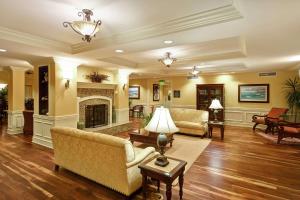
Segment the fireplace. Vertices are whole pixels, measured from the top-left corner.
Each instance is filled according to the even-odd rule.
[[[106,125],[108,124],[108,108],[107,104],[98,104],[94,105],[87,105],[85,108],[85,127],[88,128],[93,128]]]

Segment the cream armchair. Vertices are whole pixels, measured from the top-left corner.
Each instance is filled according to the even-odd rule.
[[[87,132],[72,128],[56,127],[51,129],[54,152],[54,158],[55,168],[63,167],[73,172],[95,181],[110,188],[128,196],[141,187],[142,179],[138,165],[144,160],[152,157],[156,154],[154,148],[150,147],[143,149],[136,148],[127,140],[113,136],[103,134],[99,133]]]
[[[179,129],[179,132],[194,135],[198,135],[204,137],[208,130],[208,118],[209,114],[208,111],[191,109],[179,108],[171,108],[170,111],[171,116],[175,124]]]

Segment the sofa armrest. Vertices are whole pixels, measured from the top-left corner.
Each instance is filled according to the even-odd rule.
[[[128,163],[126,163],[127,168],[129,168],[135,165],[140,163],[152,153],[155,153],[155,148],[153,147],[148,147],[144,149],[137,154],[135,155],[135,159],[132,161]]]

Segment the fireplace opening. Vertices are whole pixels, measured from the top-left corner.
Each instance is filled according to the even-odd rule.
[[[87,105],[85,108],[85,127],[88,128],[92,128],[108,125],[108,105],[104,104],[98,104],[96,105]]]

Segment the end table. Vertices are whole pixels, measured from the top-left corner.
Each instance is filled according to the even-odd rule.
[[[223,141],[224,137],[224,122],[218,121],[209,121],[208,124],[208,137],[212,138],[210,137],[212,137],[212,132],[214,127],[219,128],[220,128],[221,138]]]
[[[183,191],[184,173],[187,162],[182,160],[177,159],[168,157],[169,163],[166,167],[162,167],[155,165],[156,156],[146,161],[139,165],[140,170],[143,177],[143,196],[145,200],[146,198],[147,182],[147,177],[150,177],[156,180],[157,180],[157,184],[158,190],[159,191],[160,184],[160,180],[166,184],[166,192],[167,200],[171,200],[172,194],[172,184],[174,180],[178,177],[179,177],[179,184],[180,188],[179,193],[180,199],[182,199],[183,193]]]

